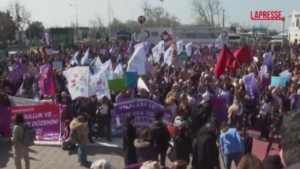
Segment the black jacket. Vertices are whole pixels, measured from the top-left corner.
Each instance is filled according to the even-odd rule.
[[[134,145],[134,141],[137,137],[136,132],[136,128],[134,126],[130,125],[129,125],[126,131],[123,131],[123,145],[124,159],[125,165],[128,165],[137,163],[136,150],[136,149]]]
[[[170,134],[165,124],[156,122],[154,122],[150,127],[151,134],[152,138],[152,142],[154,147],[157,151],[161,151],[163,152],[168,150],[169,145],[168,141],[169,142],[171,138]]]
[[[200,112],[199,112],[201,116],[201,117],[206,116],[208,117],[212,112],[213,110],[213,105],[211,101],[209,100],[205,102],[201,105],[199,105],[200,107]]]
[[[191,139],[185,136],[183,136],[181,137],[173,138],[174,143],[173,148],[172,155],[172,159],[177,160],[181,160],[185,161],[188,165],[190,162],[190,153],[192,153],[192,148],[193,150],[192,143]]]
[[[216,143],[217,136],[213,133],[214,132],[208,131],[206,127],[202,127],[199,132],[197,136],[197,139],[195,149],[193,155],[192,164],[195,168],[200,169],[214,169],[214,167],[219,167],[219,152]]]

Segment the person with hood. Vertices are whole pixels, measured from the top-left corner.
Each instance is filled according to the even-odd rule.
[[[150,126],[151,136],[152,136],[152,140],[156,154],[156,159],[158,159],[158,155],[160,155],[160,164],[163,166],[165,166],[166,154],[167,150],[169,147],[169,142],[171,138],[170,134],[166,126],[163,122],[163,113],[159,111],[155,113],[155,119],[154,123]]]
[[[284,167],[282,163],[281,162],[280,156],[276,154],[277,155],[272,155],[266,156],[262,162],[263,168],[266,169],[283,169]]]
[[[134,145],[134,142],[137,137],[137,131],[135,127],[134,128],[135,118],[133,115],[129,115],[131,116],[128,116],[125,122],[123,132],[123,144],[124,160],[125,166],[137,163],[136,153],[136,149]]]
[[[213,105],[210,99],[210,93],[207,92],[202,95],[203,100],[201,102],[198,106],[199,110],[199,118],[200,128],[205,125],[208,121],[209,117],[210,117],[213,110]]]
[[[172,148],[168,157],[169,157],[171,161],[182,160],[188,165],[190,162],[190,153],[192,153],[192,149],[193,149],[191,140],[186,134],[186,125],[184,121],[183,120],[176,117],[173,126],[174,126],[173,139],[174,143]]]
[[[215,127],[214,123],[208,123],[200,129],[198,133],[195,148],[193,153],[192,166],[196,169],[215,169],[220,168],[219,157],[219,153],[217,145],[216,146],[217,137],[215,133]]]
[[[86,123],[85,118],[83,115],[80,115],[70,123],[70,135],[69,139],[71,139],[71,141],[74,141],[72,137],[74,136],[78,137],[76,139],[76,144],[78,144],[78,161],[79,161],[81,166],[82,166],[86,165],[87,161],[87,157],[86,146],[89,142],[88,134],[89,132],[88,127]],[[68,139],[67,141],[69,141]],[[74,134],[75,133],[77,134]]]
[[[150,130],[148,129],[146,129],[142,131],[141,136],[143,138],[139,139],[135,139],[134,141],[134,145],[136,149],[138,160],[136,161],[140,162],[143,162],[151,160],[156,160],[156,157],[155,152],[153,148],[153,146],[151,142],[151,137]]]

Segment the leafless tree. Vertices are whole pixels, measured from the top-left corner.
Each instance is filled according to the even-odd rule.
[[[250,25],[250,21],[248,24],[246,24],[243,22],[230,22],[230,25],[233,27],[240,27],[244,29],[252,29],[258,27],[269,29],[270,27],[273,23],[274,22],[268,21],[262,21],[258,22],[254,21],[252,23],[252,20]]]
[[[10,13],[13,19],[17,24],[18,28],[22,31],[24,30],[24,28],[28,23],[30,19],[31,15],[31,14],[21,3],[17,1],[13,3],[8,4],[10,5],[9,6],[8,10]]]
[[[221,11],[223,10],[220,0],[192,0],[192,9],[197,16],[198,24],[212,27],[217,27],[221,25],[220,21],[220,17],[221,19],[223,14]]]
[[[108,30],[106,26],[104,25],[103,20],[100,14],[95,14],[95,16],[94,20],[91,20],[90,23],[90,31],[92,35],[92,36],[96,36],[96,34],[100,34],[101,36],[105,37],[105,36],[108,32]]]
[[[144,1],[144,3],[142,7],[144,10],[144,15],[146,19],[146,23],[143,25],[147,27],[152,27],[167,26],[165,27],[174,26],[179,26],[180,24],[179,20],[176,16],[169,13],[170,12],[165,11],[165,9],[161,7],[154,7],[150,5],[147,1]]]

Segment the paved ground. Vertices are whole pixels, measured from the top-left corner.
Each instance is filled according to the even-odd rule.
[[[62,151],[59,146],[42,146],[36,145],[30,148],[31,169],[56,169],[60,168],[65,169],[81,169],[88,168],[90,167],[80,167],[77,161],[77,152]],[[109,161],[116,169],[123,169],[124,166],[122,150],[120,147],[94,146],[89,146],[87,151],[88,153],[88,161],[92,162],[99,159],[105,159]],[[10,169],[14,169],[14,162],[13,158],[12,145],[7,142],[0,142],[0,168]],[[171,167],[171,162],[167,160],[167,165]],[[231,168],[235,169],[235,167]]]

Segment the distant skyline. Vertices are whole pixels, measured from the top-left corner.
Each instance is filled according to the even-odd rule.
[[[25,6],[28,11],[31,12],[31,21],[39,21],[43,23],[46,28],[57,26],[65,27],[70,26],[72,22],[76,24],[76,8],[69,5],[75,3],[78,7],[78,21],[80,26],[89,26],[89,22],[95,19],[95,14],[100,14],[106,26],[108,23],[108,0],[84,0],[86,1],[78,0],[19,0],[20,3]],[[222,5],[225,10],[226,19],[225,22],[225,26],[229,27],[231,22],[238,22],[243,23],[246,25],[259,25],[260,21],[250,21],[250,11],[282,11],[282,16],[286,17],[285,24],[285,29],[291,26],[290,19],[286,16],[290,16],[294,10],[300,10],[300,0],[290,0],[286,1],[278,0],[221,0]],[[162,6],[165,10],[179,18],[182,24],[191,24],[195,22],[196,18],[192,10],[192,0],[166,0],[162,3],[158,0],[148,0],[148,3],[154,6]],[[142,7],[144,0],[109,0],[112,8],[111,18],[115,17],[123,22],[127,20],[137,20],[138,16],[143,15],[143,11]],[[10,3],[16,2],[13,0],[1,0],[0,10],[4,11],[8,9]],[[275,29],[279,31],[283,29],[283,21],[272,21],[271,29]],[[298,9],[294,8],[298,6]]]

